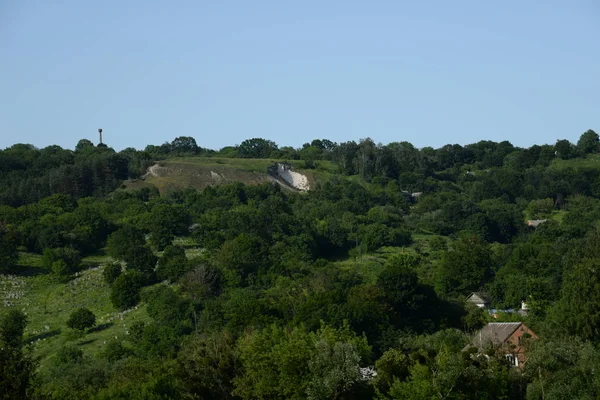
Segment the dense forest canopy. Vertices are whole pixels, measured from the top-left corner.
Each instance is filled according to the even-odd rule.
[[[489,142],[418,149],[407,142],[376,144],[370,139],[340,143],[318,138],[296,150],[258,137],[218,151],[201,148],[193,137],[179,137],[164,145],[118,151],[83,139],[72,150],[17,144],[0,152],[0,355],[0,398],[62,398],[364,399],[470,399],[523,398],[532,399],[599,398],[600,394],[600,317],[600,141],[597,133],[588,129],[575,144],[563,139],[554,144],[519,148],[508,142]],[[315,186],[305,193],[286,190],[276,184],[248,185],[241,183],[217,185],[200,191],[189,188],[160,194],[157,189],[124,190],[123,181],[142,178],[149,167],[164,159],[193,158],[301,160],[303,169],[323,172]],[[472,334],[491,322],[523,322],[537,334],[537,340],[524,340],[528,363],[515,369],[502,354],[489,350],[484,357],[467,350]],[[473,291],[489,295],[489,307],[477,308],[464,301]],[[326,162],[335,170],[322,171]]]

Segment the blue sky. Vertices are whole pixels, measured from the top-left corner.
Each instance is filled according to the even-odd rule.
[[[97,128],[104,128],[105,142],[117,149],[163,143],[179,136],[194,136],[200,146],[217,149],[256,136],[297,147],[315,138],[328,138],[337,142],[372,137],[376,142],[409,141],[419,147],[453,143],[466,144],[482,140],[508,140],[519,146],[554,142],[562,137],[575,142],[581,133],[590,128],[600,131],[600,2],[594,0],[550,1],[340,1],[148,1],[4,0],[0,4],[0,149],[21,142],[43,147],[55,143],[72,149],[81,137],[96,141]]]

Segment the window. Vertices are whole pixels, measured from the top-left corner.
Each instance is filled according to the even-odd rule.
[[[514,366],[517,367],[519,366],[519,362],[518,357],[514,354],[506,354],[505,356],[510,366]]]

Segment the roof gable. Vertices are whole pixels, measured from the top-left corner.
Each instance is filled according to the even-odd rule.
[[[506,341],[522,324],[521,322],[500,322],[498,323],[489,323],[474,336],[473,340],[473,344],[478,347],[485,347],[489,343],[496,345],[500,345]]]
[[[484,292],[473,292],[467,297],[466,301],[469,302],[477,304],[478,303],[482,304],[486,304],[490,302],[489,296]]]

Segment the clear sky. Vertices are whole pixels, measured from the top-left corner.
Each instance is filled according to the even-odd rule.
[[[574,141],[587,129],[600,130],[600,2],[596,0],[492,1],[312,0],[294,1],[230,0],[161,1],[1,0],[0,5],[0,149],[19,142],[43,147],[54,143],[72,149],[81,137],[97,142],[97,128],[103,128],[106,143],[117,149],[163,143],[177,136],[194,136],[199,146],[216,149],[258,136],[296,147],[315,138],[328,138],[337,142],[370,137],[377,142],[408,141],[418,146],[438,147],[448,143],[466,144],[482,140],[509,141],[518,146],[548,143],[564,138]]]

